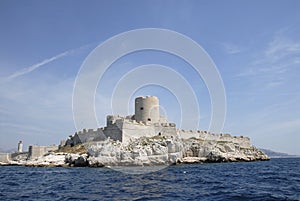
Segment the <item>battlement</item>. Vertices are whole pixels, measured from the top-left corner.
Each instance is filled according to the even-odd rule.
[[[125,118],[125,117],[118,115],[108,115],[107,118],[107,124],[106,122],[107,126],[115,124],[117,121],[118,120],[124,120]]]
[[[209,141],[214,141],[219,142],[217,141],[228,142],[232,142],[236,144],[239,144],[239,146],[244,147],[250,147],[250,138],[242,136],[233,136],[229,134],[221,134],[223,133],[218,134],[212,133],[208,131],[202,131],[196,130],[198,131],[177,129],[177,133],[180,138],[185,139],[194,138]]]
[[[158,101],[158,97],[150,95],[148,95],[144,97],[142,96],[135,98],[138,99],[144,99],[145,100],[149,98],[157,99]]]

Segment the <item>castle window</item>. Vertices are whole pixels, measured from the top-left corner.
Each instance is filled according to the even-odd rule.
[[[148,121],[151,121],[150,117],[149,119],[148,117]]]
[[[143,110],[145,108],[141,107],[140,110]]]
[[[161,136],[161,133],[159,131],[158,135]]]

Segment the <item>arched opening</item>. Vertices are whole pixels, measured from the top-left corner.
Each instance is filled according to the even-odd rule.
[[[148,118],[148,121],[151,121],[151,118]]]

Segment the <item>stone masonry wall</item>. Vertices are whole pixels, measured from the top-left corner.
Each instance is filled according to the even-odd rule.
[[[150,124],[137,123],[136,121],[125,120],[123,124],[122,135],[122,143],[127,144],[130,142],[130,139],[136,139],[142,137],[152,137],[156,135],[155,128]]]
[[[33,146],[29,146],[29,151],[28,158],[33,159],[33,158],[37,158],[44,155],[50,151],[54,151],[58,149],[58,146],[43,146],[31,145]]]
[[[8,161],[12,158],[10,156],[12,155],[8,153],[0,153],[0,162],[5,163],[10,162]]]
[[[99,128],[97,129],[83,129],[83,131],[76,132],[73,138],[72,137],[72,141],[71,141],[66,144],[72,145],[76,145],[82,143],[93,141],[101,141],[106,139],[107,138],[104,133],[104,129],[103,128]]]
[[[238,144],[239,144],[239,146],[244,148],[248,148],[251,146],[249,137],[239,136],[233,136],[229,134],[216,134],[205,131],[179,130],[177,130],[178,135],[183,139],[196,138],[207,141],[217,141],[232,142]]]
[[[89,129],[83,129],[83,131],[76,132],[74,136],[66,142],[73,143],[73,145],[93,141],[102,141],[108,138],[127,144],[129,143],[131,139],[136,139],[142,137],[164,136],[169,137],[178,137],[184,139],[197,138],[206,141],[233,142],[231,143],[239,144],[240,147],[248,148],[251,146],[249,137],[237,136],[232,136],[229,134],[216,134],[205,131],[184,130],[176,129],[176,125],[173,123],[168,123],[166,118],[163,122],[152,123],[148,122],[137,122],[131,118],[127,118],[116,115],[107,115],[107,126],[103,128],[98,128],[97,130]]]
[[[123,121],[125,121],[122,119],[116,119],[113,123],[106,125],[108,126],[104,128],[104,135],[108,138],[113,139],[113,140],[122,142],[123,139],[122,136]]]

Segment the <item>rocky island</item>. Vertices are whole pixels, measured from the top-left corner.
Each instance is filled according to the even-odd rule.
[[[108,115],[106,127],[94,129],[84,129],[70,136],[58,146],[30,146],[28,152],[24,152],[20,149],[15,154],[0,154],[0,165],[48,166],[86,166],[93,167],[116,166],[141,166],[164,165],[186,163],[230,162],[248,161],[269,160],[269,157],[259,149],[251,145],[250,138],[242,136],[233,136],[229,134],[216,134],[205,131],[198,131],[177,129],[175,123],[169,123],[166,117],[160,116],[158,98],[153,96],[135,98],[135,114],[124,117],[117,115]]]

